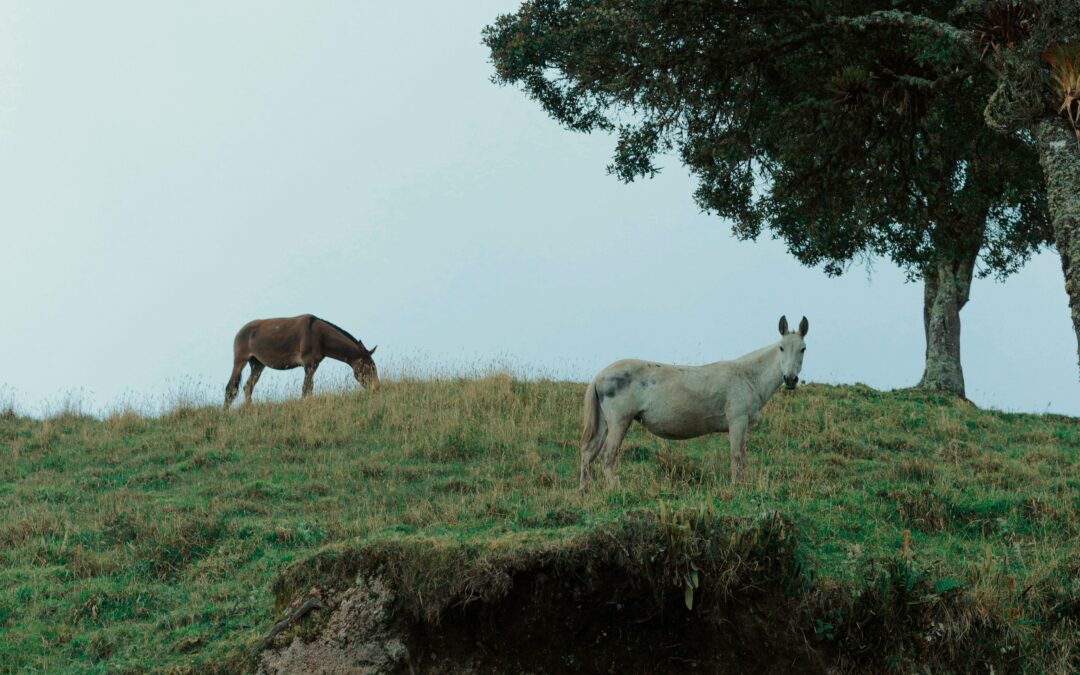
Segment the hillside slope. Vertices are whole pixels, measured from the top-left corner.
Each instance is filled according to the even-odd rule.
[[[631,609],[657,640],[672,626],[713,645],[715,660],[663,662],[712,669],[738,645],[716,639],[718,626],[743,626],[733,634],[744,642],[781,626],[806,645],[765,650],[815,670],[827,661],[842,667],[957,668],[992,663],[999,673],[1029,665],[1052,671],[1080,667],[1080,517],[1080,423],[1074,418],[986,412],[943,396],[815,385],[775,396],[750,434],[749,483],[733,487],[727,480],[728,452],[724,434],[677,444],[631,430],[620,457],[621,491],[576,491],[582,384],[491,379],[388,383],[372,394],[327,396],[229,411],[182,408],[155,420],[127,414],[104,420],[65,416],[43,421],[0,417],[0,560],[0,665],[9,670],[226,670],[255,663],[252,654],[288,606],[316,591],[332,606],[367,573],[390,586],[392,622],[412,656],[465,638],[448,632],[459,622],[472,640],[484,637],[483,622],[507,622],[527,602],[536,621],[519,632],[526,638],[557,615],[583,605],[582,592]],[[329,611],[317,610],[291,625],[272,643],[282,647],[297,635],[309,640],[325,627]],[[618,615],[591,615],[557,635],[564,641],[607,620],[618,630]],[[570,652],[561,667],[588,670],[591,663]],[[661,655],[646,649],[628,663],[656,665]],[[768,668],[769,652],[744,655]],[[479,660],[478,667],[510,667],[512,662]],[[643,642],[630,635],[616,646]]]

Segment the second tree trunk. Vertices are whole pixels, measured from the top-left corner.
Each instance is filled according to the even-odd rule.
[[[1041,162],[1047,186],[1048,204],[1052,219],[1057,249],[1061,260],[1072,323],[1077,340],[1078,356],[1080,358],[1080,151],[1077,146],[1077,140],[1060,119],[1050,119],[1042,122],[1037,129],[1037,138]]]

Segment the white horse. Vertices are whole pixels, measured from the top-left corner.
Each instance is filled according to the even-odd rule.
[[[744,468],[747,430],[765,404],[782,384],[788,389],[796,388],[806,346],[804,338],[808,331],[808,320],[803,316],[797,332],[789,332],[786,317],[781,317],[779,324],[780,341],[731,361],[723,361],[701,366],[668,365],[638,360],[620,360],[603,369],[587,388],[584,403],[584,421],[580,489],[585,490],[590,477],[590,465],[602,452],[604,473],[609,489],[620,486],[614,468],[619,447],[630,424],[636,419],[652,433],[663,438],[680,440],[728,430],[732,456],[731,472],[732,482],[738,481]]]

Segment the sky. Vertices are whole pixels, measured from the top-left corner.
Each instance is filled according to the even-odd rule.
[[[249,319],[313,313],[339,324],[373,347],[383,376],[472,374],[508,368],[523,376],[585,380],[619,357],[696,364],[735,357],[776,340],[778,317],[810,319],[802,380],[898,388],[918,382],[923,360],[922,290],[886,260],[855,266],[838,279],[799,265],[778,241],[737,241],[725,220],[701,213],[691,196],[695,183],[674,158],[655,179],[625,184],[606,174],[615,139],[566,131],[516,89],[496,86],[480,30],[498,15],[516,9],[514,0],[431,1],[192,2],[0,0],[0,354],[0,404],[36,416],[71,409],[102,415],[122,409],[161,410],[180,402],[220,402],[231,365],[233,335]],[[1080,384],[1059,261],[1050,249],[1004,283],[977,279],[963,317],[963,362],[969,398],[982,407],[1080,415]],[[255,398],[299,395],[302,372],[266,371]],[[345,386],[351,373],[346,365],[327,361],[316,376],[317,390]]]

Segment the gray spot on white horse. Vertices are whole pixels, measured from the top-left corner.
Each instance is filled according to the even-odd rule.
[[[602,398],[613,398],[619,394],[619,392],[629,385],[632,381],[632,374],[624,372],[606,379],[603,389],[598,389]]]

